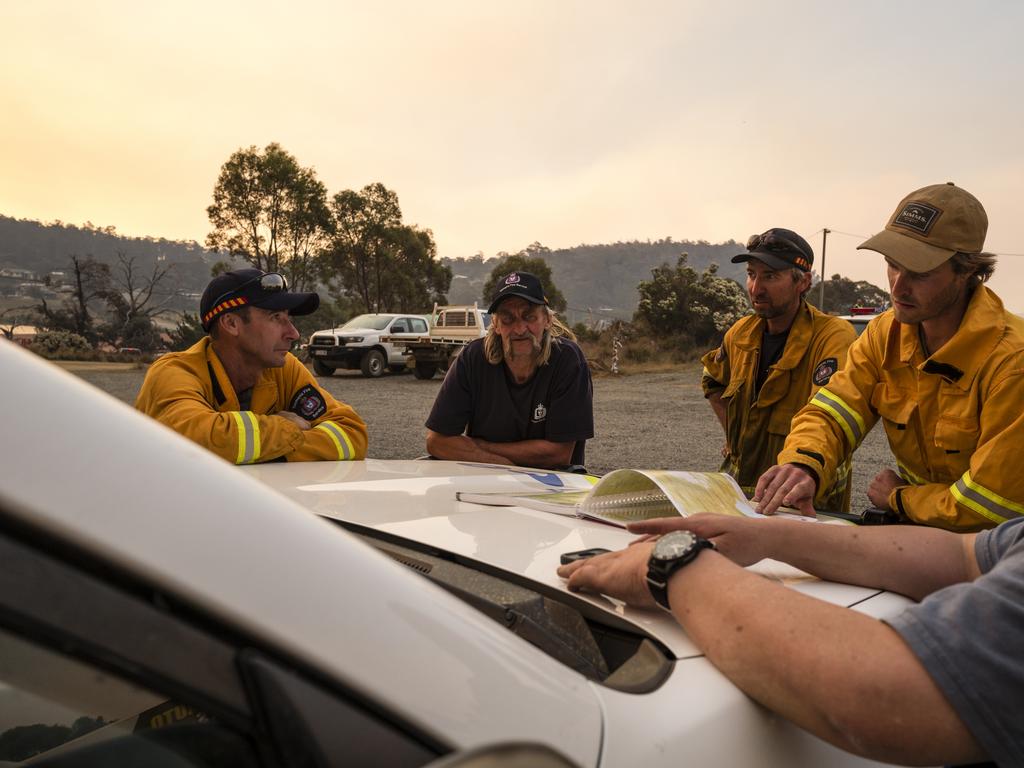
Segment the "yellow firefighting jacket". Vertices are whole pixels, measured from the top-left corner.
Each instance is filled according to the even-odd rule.
[[[136,408],[229,461],[238,464],[272,461],[353,460],[366,458],[367,428],[355,411],[320,388],[305,367],[289,352],[282,368],[267,368],[252,391],[250,410],[241,411],[237,395],[207,336],[185,351],[164,355],[150,366],[135,404]],[[286,419],[273,415],[283,411],[291,411],[315,425],[306,432]]]
[[[918,325],[901,325],[890,311],[873,320],[851,349],[848,364],[798,415],[778,461],[800,463],[814,468],[822,482],[828,482],[840,461],[850,454],[880,417],[901,475],[908,485],[894,489],[889,498],[889,507],[913,521],[960,531],[980,530],[1024,515],[1024,477],[1019,458],[1024,447],[1024,320],[1005,311],[999,298],[983,285],[975,289],[959,329],[944,346],[926,358],[919,340]]]
[[[822,313],[804,301],[789,331],[781,359],[772,366],[759,392],[755,387],[765,319],[754,315],[741,319],[727,331],[721,347],[706,354],[702,359],[704,365],[702,385],[706,397],[720,392],[727,412],[727,440],[729,453],[720,469],[733,476],[747,495],[751,495],[761,474],[775,463],[789,432],[792,418],[846,361],[847,350],[857,335],[849,322]],[[821,510],[848,511],[850,499],[850,463],[847,459],[839,468],[831,484],[820,484],[814,505]]]

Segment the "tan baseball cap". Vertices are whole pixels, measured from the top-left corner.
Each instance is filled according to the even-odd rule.
[[[958,252],[975,254],[983,250],[988,221],[984,208],[974,196],[950,182],[928,186],[911,193],[902,200],[883,231],[866,240],[857,248],[876,251],[888,257],[903,267],[914,272],[927,272],[939,266]]]

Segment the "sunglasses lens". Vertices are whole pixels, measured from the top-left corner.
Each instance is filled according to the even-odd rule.
[[[287,282],[283,275],[276,273],[267,273],[260,278],[260,287],[264,290],[270,292],[287,291]]]

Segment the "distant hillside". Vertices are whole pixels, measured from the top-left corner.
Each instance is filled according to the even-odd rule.
[[[0,215],[0,267],[29,270],[43,276],[52,271],[66,270],[71,255],[91,256],[101,262],[116,265],[119,251],[129,257],[136,257],[136,265],[144,272],[149,272],[157,261],[174,264],[171,288],[180,293],[201,292],[210,278],[210,268],[219,258],[195,242],[168,241],[164,239],[124,237],[111,228],[79,227],[58,222],[47,224],[36,221],[14,219]]]
[[[688,264],[700,272],[713,263],[718,263],[718,275],[744,282],[745,265],[730,263],[731,257],[743,251],[743,247],[733,241],[720,244],[711,244],[705,241],[691,242],[666,239],[650,242],[633,241],[602,245],[581,245],[573,248],[553,250],[544,254],[558,287],[566,297],[569,309],[566,313],[570,322],[585,320],[592,312],[594,318],[631,318],[638,302],[637,284],[650,279],[652,269],[662,264],[674,265],[681,253],[689,253]],[[483,300],[481,293],[485,281],[497,263],[497,258],[485,259],[479,256],[466,259],[441,259],[452,268],[454,276],[448,299],[453,303],[470,303]]]
[[[569,303],[568,320],[630,318],[638,303],[637,283],[651,278],[651,269],[665,263],[674,265],[682,252],[689,253],[689,264],[700,272],[716,262],[721,276],[743,281],[744,265],[732,265],[728,259],[744,249],[733,241],[715,245],[705,241],[689,242],[667,238],[656,241],[638,241],[599,245],[580,245],[572,248],[547,251],[543,255],[551,267],[554,279]],[[67,268],[70,255],[91,256],[102,262],[116,266],[118,253],[136,257],[136,266],[147,274],[157,261],[174,264],[171,290],[180,294],[199,294],[209,281],[211,266],[221,258],[197,243],[121,236],[113,229],[14,219],[0,215],[0,269],[26,269],[41,276]],[[451,303],[469,303],[482,300],[482,287],[498,259],[478,257],[441,260],[452,268],[454,277],[448,296]],[[195,311],[194,297],[173,308]]]

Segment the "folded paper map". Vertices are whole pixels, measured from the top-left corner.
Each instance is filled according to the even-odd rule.
[[[459,492],[456,497],[461,501],[497,506],[520,506],[549,512],[598,520],[625,527],[628,523],[660,517],[683,516],[704,512],[751,517],[763,517],[753,509],[733,478],[725,473],[620,469],[603,476],[590,490],[558,491],[526,494]]]

